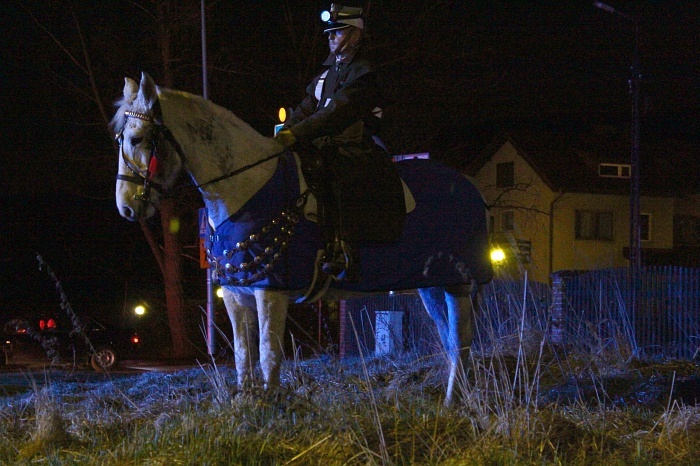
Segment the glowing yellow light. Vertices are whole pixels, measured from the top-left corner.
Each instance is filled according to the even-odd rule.
[[[284,123],[285,122],[287,117],[286,110],[284,107],[281,107],[278,112],[278,117],[280,122]]]
[[[146,310],[144,306],[142,305],[137,305],[134,309],[134,313],[139,316],[144,315]]]
[[[169,225],[169,229],[170,233],[174,235],[178,233],[180,228],[180,222],[179,218],[173,217],[175,218],[170,219]]]
[[[219,298],[223,298],[223,288],[218,288],[216,291],[216,296]]]
[[[505,258],[505,254],[503,250],[499,248],[495,248],[493,249],[492,249],[490,254],[490,258],[492,262],[497,263],[502,262]]]

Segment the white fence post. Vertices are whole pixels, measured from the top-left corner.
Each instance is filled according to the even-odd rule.
[[[375,355],[378,356],[390,354],[403,351],[403,311],[375,311]]]

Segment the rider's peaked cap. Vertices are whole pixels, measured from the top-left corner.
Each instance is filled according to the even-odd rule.
[[[330,8],[330,11],[324,11],[321,15],[321,19],[326,22],[324,29],[324,33],[353,26],[364,29],[363,9],[358,7],[348,7],[333,3]]]

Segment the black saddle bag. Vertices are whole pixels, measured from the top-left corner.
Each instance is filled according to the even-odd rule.
[[[333,209],[335,220],[334,228],[340,238],[357,244],[367,242],[391,242],[399,240],[405,220],[406,211],[402,184],[395,165],[387,155],[373,155],[348,157],[337,153],[324,157],[325,171],[329,174],[331,189],[327,200],[334,203]]]

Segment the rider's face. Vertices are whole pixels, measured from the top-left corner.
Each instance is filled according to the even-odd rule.
[[[331,53],[334,54],[341,52],[342,48],[346,41],[347,36],[349,33],[351,28],[347,27],[348,28],[339,29],[331,31],[328,34],[329,48]]]

